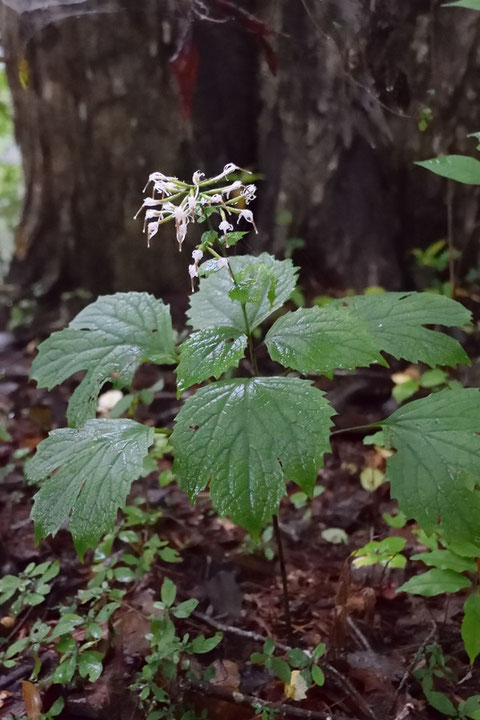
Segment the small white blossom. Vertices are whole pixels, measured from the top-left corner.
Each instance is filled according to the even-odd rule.
[[[243,218],[252,224],[254,228],[256,233],[258,234],[258,231],[255,224],[253,215],[252,211],[245,209],[240,211],[238,216],[237,223],[237,225],[241,218]]]
[[[219,225],[219,230],[225,234],[230,231],[233,231],[233,225],[228,222],[227,220],[223,220]]]
[[[242,189],[241,194],[245,197],[245,201],[247,205],[248,204],[256,198],[256,185],[252,184],[249,184]]]
[[[228,260],[227,258],[218,258],[217,261],[217,266],[218,270],[222,269],[223,267],[227,267],[227,269],[229,265]]]
[[[193,174],[192,178],[192,182],[196,185],[200,183],[203,177],[204,178],[206,174],[200,171],[197,171]]]
[[[198,262],[202,259],[203,255],[203,252],[199,249],[194,249],[192,253],[192,257],[196,265],[198,265]]]
[[[194,196],[190,195],[187,200],[188,207],[191,214],[195,213],[195,209],[197,204],[197,200]]]
[[[198,267],[196,263],[188,265],[188,269],[189,275],[191,279],[191,282],[192,292],[194,292],[194,278],[198,278]]]
[[[221,194],[217,193],[208,198],[207,201],[210,204],[214,204],[223,203],[223,198]]]

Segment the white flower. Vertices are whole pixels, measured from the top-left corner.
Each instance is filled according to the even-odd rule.
[[[197,200],[194,196],[190,195],[187,200],[188,207],[191,214],[193,214],[195,210],[197,204]]]
[[[245,201],[247,205],[248,204],[256,198],[256,186],[253,184],[249,184],[242,189],[241,194],[245,197]]]
[[[225,234],[230,231],[233,231],[233,225],[230,224],[227,220],[223,220],[219,225],[219,230]]]
[[[191,280],[192,294],[194,291],[194,278],[198,278],[198,267],[196,263],[192,264],[191,263],[188,267],[189,277],[190,275]]]
[[[227,267],[227,269],[229,265],[228,260],[227,258],[218,258],[217,261],[217,266],[218,270],[223,269],[221,268]]]
[[[196,171],[193,175],[192,178],[193,184],[198,185],[201,181],[203,177],[204,179],[205,175],[206,174],[200,171]]]
[[[216,193],[206,200],[208,204],[214,204],[223,203],[223,198],[221,194],[217,193]]]
[[[199,249],[194,249],[192,253],[192,257],[196,265],[198,265],[198,263],[201,259],[203,256],[203,252]]]
[[[253,225],[254,228],[256,233],[258,234],[258,231],[255,224],[253,215],[252,211],[245,209],[240,211],[238,216],[237,223],[238,225],[238,223],[242,217]]]

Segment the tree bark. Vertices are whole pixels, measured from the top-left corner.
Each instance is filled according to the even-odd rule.
[[[147,251],[134,213],[141,202],[141,189],[153,169],[188,178],[198,167],[213,175],[229,160],[262,173],[257,210],[261,234],[248,239],[254,250],[269,249],[281,255],[292,237],[304,238],[305,248],[294,256],[313,278],[314,289],[381,285],[392,290],[413,284],[409,251],[447,235],[446,183],[413,165],[413,161],[445,152],[472,153],[473,144],[465,135],[480,128],[477,79],[479,66],[479,13],[441,6],[437,0],[400,3],[396,0],[202,0],[145,0],[140,10],[137,0],[109,0],[108,12],[61,19],[33,30],[26,17],[4,7],[3,40],[14,101],[16,130],[23,157],[27,192],[11,280],[37,295],[82,286],[94,293],[141,288],[163,295],[188,290],[187,257],[179,256],[169,226]],[[477,257],[473,241],[478,234],[478,193],[470,187],[454,186],[454,242],[465,250],[463,264]],[[190,118],[181,116],[187,99],[180,93],[170,61],[188,33],[199,60]],[[418,112],[428,104],[434,119],[425,132],[418,131]],[[274,75],[272,54],[266,44],[271,45],[279,68]]]

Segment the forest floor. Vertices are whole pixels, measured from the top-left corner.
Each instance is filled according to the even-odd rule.
[[[364,469],[385,470],[385,456],[378,448],[364,446],[362,433],[348,432],[334,436],[332,450],[317,478],[324,491],[305,505],[294,494],[298,489],[290,485],[279,514],[287,570],[293,637],[289,638],[285,618],[277,546],[270,530],[257,545],[229,520],[216,516],[206,494],[193,506],[173,482],[161,487],[158,472],[170,469],[170,456],[160,458],[155,472],[134,483],[129,503],[137,503],[158,516],[145,532],[157,534],[181,555],[181,563],[167,563],[157,559],[148,573],[123,587],[127,592],[122,605],[102,628],[103,674],[95,684],[81,679],[69,685],[41,686],[57,659],[54,643],[40,648],[42,667],[38,678],[44,712],[60,694],[66,701],[61,717],[136,720],[145,717],[129,687],[149,651],[149,617],[165,576],[175,581],[178,599],[198,598],[199,606],[190,618],[178,621],[181,633],[210,635],[221,629],[224,640],[211,652],[194,658],[199,669],[214,666],[209,687],[183,689],[183,700],[213,720],[263,717],[249,702],[252,696],[268,704],[282,716],[306,718],[405,720],[443,717],[427,703],[414,672],[427,664],[431,647],[439,642],[450,669],[446,678],[437,679],[436,689],[446,693],[454,702],[478,693],[480,673],[470,668],[460,634],[463,594],[425,598],[395,592],[406,579],[424,567],[419,562],[408,562],[405,570],[376,566],[355,569],[351,553],[371,540],[396,535],[406,539],[406,556],[422,551],[413,523],[397,529],[387,526],[381,514],[397,512],[386,483],[369,492],[358,479]],[[27,380],[35,349],[42,337],[27,333],[0,333],[0,406],[8,434],[0,448],[0,574],[17,574],[29,564],[59,559],[61,569],[45,602],[12,618],[8,603],[0,607],[0,650],[28,634],[36,618],[48,624],[58,622],[60,606],[69,607],[78,590],[86,587],[92,575],[93,552],[88,552],[83,563],[77,557],[68,531],[35,545],[33,527],[29,517],[34,488],[26,486],[21,465],[50,430],[65,424],[66,404],[76,379],[48,393]],[[341,375],[323,385],[346,428],[378,420],[395,409],[389,371],[377,370]],[[289,643],[306,651],[326,642],[327,654],[320,662],[327,678],[324,687],[313,686],[302,701],[286,700],[284,683],[263,666],[249,662],[252,652],[260,652],[265,638],[273,638],[280,657]],[[13,668],[0,670],[0,718],[26,715],[21,684],[31,676],[33,659],[26,654]],[[178,407],[172,376],[164,372],[164,385],[150,405],[137,407],[137,420],[159,426],[169,426]],[[163,375],[158,368],[145,365],[135,380],[137,387],[149,387]],[[36,720],[30,708],[28,720]]]

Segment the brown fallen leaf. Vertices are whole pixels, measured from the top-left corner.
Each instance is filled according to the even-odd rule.
[[[25,709],[28,720],[39,720],[42,710],[42,702],[40,693],[36,685],[28,681],[22,681],[22,695],[25,706]]]

